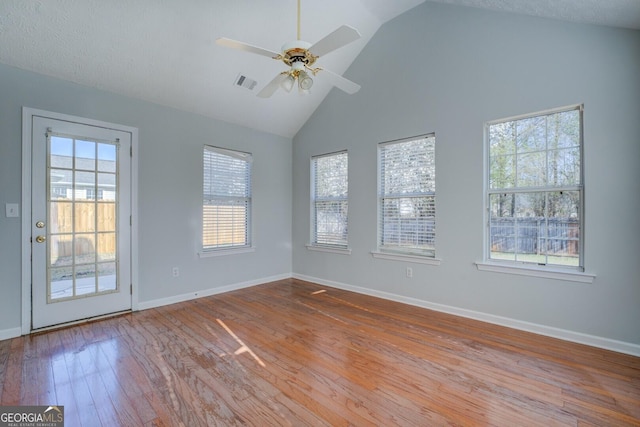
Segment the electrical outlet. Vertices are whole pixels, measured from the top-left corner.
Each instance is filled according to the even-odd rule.
[[[177,267],[173,267],[172,272],[173,277],[179,277],[180,271],[179,273],[179,268]]]
[[[406,277],[408,278],[412,278],[413,276],[413,271],[411,267],[407,267],[406,270]]]

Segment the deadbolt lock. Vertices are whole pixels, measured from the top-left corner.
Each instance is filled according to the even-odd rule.
[[[36,223],[36,227],[39,228],[43,228],[45,227],[45,223],[43,221],[39,221]]]

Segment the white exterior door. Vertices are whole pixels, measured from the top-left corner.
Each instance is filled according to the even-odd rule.
[[[128,132],[76,122],[37,116],[33,116],[32,127],[31,206],[32,330],[131,309],[131,154],[132,135]]]

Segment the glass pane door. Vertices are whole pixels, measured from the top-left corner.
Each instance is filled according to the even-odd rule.
[[[132,235],[132,153],[133,129],[110,123],[93,121],[86,123],[83,118],[55,114],[59,118],[32,115],[31,177],[31,326],[33,330],[130,310],[132,306],[132,266],[131,257]]]
[[[117,278],[118,249],[118,147],[117,142],[100,141],[66,135],[49,133],[47,140],[48,149],[47,204],[49,223],[48,231],[47,304],[118,291],[119,285]]]

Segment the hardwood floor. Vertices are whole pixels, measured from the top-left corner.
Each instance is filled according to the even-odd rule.
[[[640,426],[640,358],[584,346],[291,279],[36,335],[0,341],[0,405],[64,405],[66,426],[221,426],[244,425],[267,426],[368,426],[438,426],[442,425],[471,426]]]

